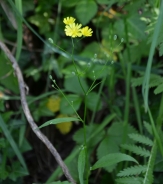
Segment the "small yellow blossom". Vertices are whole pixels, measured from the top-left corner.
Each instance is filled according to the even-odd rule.
[[[68,18],[64,18],[63,22],[67,25],[72,24],[75,22],[75,18],[71,17],[66,17]]]
[[[1,91],[0,93],[0,98],[3,98],[4,96],[4,95]]]
[[[82,35],[81,31],[81,27],[82,25],[81,24],[77,24],[73,23],[73,24],[66,25],[65,30],[65,34],[68,36],[70,36],[74,38],[77,37],[81,37]]]
[[[87,26],[81,29],[81,31],[82,35],[88,37],[88,36],[92,36],[93,31],[92,30],[92,29]]]
[[[46,105],[48,109],[52,112],[56,112],[59,111],[60,107],[60,102],[61,100],[59,96],[51,96],[50,99],[49,97]]]
[[[62,123],[56,124],[56,128],[60,131],[60,133],[64,134],[64,135],[70,132],[72,128],[72,124],[73,126],[72,122],[66,122]],[[61,114],[57,116],[57,118],[61,118],[66,117],[68,116]]]

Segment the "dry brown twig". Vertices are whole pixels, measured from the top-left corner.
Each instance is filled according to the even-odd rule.
[[[29,109],[28,105],[27,105],[25,92],[26,86],[23,79],[22,73],[16,61],[16,60],[11,53],[4,43],[0,41],[0,47],[8,58],[12,64],[12,66],[15,72],[18,79],[19,86],[21,98],[21,102],[23,110],[28,122],[30,125],[33,131],[36,135],[46,146],[52,154],[62,169],[64,174],[68,180],[69,181],[73,184],[77,184],[76,183],[69,172],[68,168],[67,167],[64,163],[62,159],[59,154],[55,148],[45,135],[38,129],[38,127],[34,121]]]

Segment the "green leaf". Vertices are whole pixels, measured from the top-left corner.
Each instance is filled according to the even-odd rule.
[[[121,145],[121,147],[129,151],[141,156],[148,157],[150,156],[150,151],[145,149],[145,148],[138,146],[130,144],[125,144]]]
[[[161,76],[154,74],[150,74],[150,79],[149,86],[150,88],[153,87],[157,86],[161,84],[162,84],[163,78]],[[141,86],[143,83],[144,76],[142,77],[134,78],[130,81],[132,82],[132,86],[137,87],[137,86]]]
[[[148,134],[149,132],[152,136],[153,134],[152,126],[148,123],[145,121],[143,122],[144,126],[148,132]]]
[[[45,34],[45,33],[50,31],[50,25],[48,21],[48,17],[46,17],[40,14],[36,14],[32,16],[31,16],[28,18],[29,22],[33,24],[38,27],[39,27],[39,30],[41,34]],[[45,26],[42,26],[43,25]]]
[[[3,131],[3,132],[11,146],[19,160],[22,165],[26,171],[26,172],[28,171],[27,168],[26,164],[22,155],[18,147],[10,133],[6,125],[1,116],[0,114],[0,126]]]
[[[78,2],[78,0],[73,0],[69,1],[65,0],[61,0],[63,6],[66,7],[71,7],[75,6]]]
[[[67,91],[72,92],[76,94],[78,94],[83,95],[84,93],[81,87],[77,76],[73,76],[73,77],[66,78],[64,82],[64,86]],[[83,78],[80,78],[81,83],[85,91],[89,90],[88,89],[88,86],[86,82]]]
[[[161,75],[151,74],[150,77],[149,87],[154,87],[159,85],[162,84],[163,81],[163,77],[159,76]]]
[[[0,168],[0,176],[1,180],[4,180],[8,177],[9,173],[6,168],[5,170],[2,165],[1,163]]]
[[[105,134],[103,129],[98,132],[98,134],[96,134],[97,131],[100,127],[100,125],[94,125],[96,124],[92,125],[86,126],[86,133],[87,141],[89,141],[89,148],[93,147],[98,144],[99,141],[101,141],[104,135]],[[84,133],[84,129],[82,128],[81,127],[78,131],[77,130],[73,136],[73,139],[76,143],[80,145],[83,144],[84,140],[83,133]],[[97,135],[99,136],[96,136]]]
[[[145,31],[146,26],[144,22],[141,20],[140,21],[140,17],[137,13],[137,11],[134,15],[133,13],[132,16],[127,19],[128,25],[129,29],[128,27],[130,33],[134,38],[135,40],[135,38],[139,40],[142,40],[146,38]]]
[[[137,78],[132,78],[131,80],[132,86],[137,87],[137,86],[141,86],[143,82],[144,77],[139,77]]]
[[[138,162],[132,157],[128,155],[121,153],[111,153],[113,154],[109,154],[105,156],[100,159],[92,166],[91,170],[95,170],[95,169],[108,166],[116,164],[123,161],[132,161],[138,164]]]
[[[97,3],[96,5],[95,1],[91,0],[87,1],[89,0],[81,0],[83,1],[79,1],[75,9],[75,12],[77,17],[82,24],[85,25],[94,17],[97,12],[98,8]]]
[[[63,118],[58,118],[51,120],[50,120],[38,127],[39,129],[46,126],[54,124],[57,124],[65,122],[76,121],[81,121],[77,118],[70,117],[67,117]]]
[[[106,126],[110,123],[111,123],[111,122],[116,116],[116,114],[112,114],[107,116],[106,116],[102,122],[100,122],[100,126],[99,124],[98,129],[94,129],[96,130],[94,131],[93,132],[90,136],[88,140],[88,141],[93,138],[95,137],[99,137],[97,136],[101,133],[99,132],[102,132]]]
[[[83,179],[85,178],[83,178],[85,166],[85,155],[86,157],[85,152],[85,148],[86,147],[82,146],[81,149],[78,159],[78,168],[79,178],[80,184],[84,184],[84,180]]]
[[[123,170],[124,171],[119,171],[121,172],[116,175],[119,177],[123,177],[133,175],[138,175],[142,173],[145,173],[147,169],[147,166],[145,165],[136,165],[138,166],[130,167],[129,167]]]
[[[119,152],[119,148],[118,144],[115,143],[114,138],[113,138],[109,136],[107,137],[101,141],[101,142],[97,149],[97,154],[98,160],[109,153],[115,153]],[[112,172],[113,170],[116,166],[116,164],[114,165],[112,165],[108,167],[105,167],[105,168],[108,172]]]
[[[87,97],[87,106],[89,109],[93,111],[96,110],[98,111],[99,110],[103,107],[102,106],[101,100],[98,99],[100,98],[98,94],[94,92],[90,92]],[[97,105],[97,110],[96,108]]]
[[[109,4],[110,2],[110,0],[97,0],[97,3],[102,4]]]
[[[7,88],[7,89],[11,90],[15,93],[18,94],[19,92],[18,84],[17,79],[14,75],[14,71],[11,65],[7,63],[10,63],[6,57],[4,56],[2,52],[0,54],[0,84],[1,84]]]
[[[115,143],[119,145],[122,144],[122,137],[124,133],[124,130],[123,123],[120,123],[114,122],[110,127],[108,130],[108,134],[110,138],[111,137],[114,139]],[[137,132],[130,124],[128,125],[127,134],[131,133],[135,133]],[[126,142],[127,143],[131,143],[132,141],[131,139],[127,139]]]
[[[91,59],[92,61],[100,57],[101,52],[101,48],[98,42],[92,41],[94,42],[90,42],[92,43],[86,45],[84,48],[84,49],[80,55],[80,56],[89,58],[93,58]],[[93,66],[94,68],[94,65]]]
[[[155,96],[156,95],[163,92],[163,83],[162,83],[158,86],[157,87],[154,91]]]
[[[145,135],[137,134],[136,134],[132,133],[134,134],[129,134],[128,136],[135,141],[146,145],[153,146],[153,141],[147,137],[143,136]]]
[[[143,178],[137,177],[123,177],[125,178],[121,178],[114,180],[119,184],[142,184]]]
[[[81,104],[82,100],[82,99],[79,95],[73,94],[69,94],[71,95],[66,95],[66,97],[73,106],[76,111],[78,110]],[[69,115],[74,114],[74,111],[65,98],[62,98],[61,100],[60,107],[60,111],[62,114],[66,114]]]

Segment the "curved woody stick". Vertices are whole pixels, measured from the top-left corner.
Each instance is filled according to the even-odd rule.
[[[8,58],[12,64],[12,66],[17,76],[20,92],[21,98],[21,102],[24,113],[33,131],[36,135],[46,146],[52,154],[62,169],[64,174],[68,180],[69,181],[73,184],[77,184],[76,183],[69,172],[68,168],[67,167],[63,161],[59,154],[55,148],[45,135],[38,129],[38,127],[34,121],[29,109],[28,105],[27,104],[26,99],[25,90],[27,87],[24,82],[23,78],[22,73],[16,61],[16,60],[11,53],[4,43],[0,41],[0,47]]]

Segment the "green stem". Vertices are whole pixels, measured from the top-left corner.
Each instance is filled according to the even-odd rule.
[[[95,108],[92,115],[90,124],[93,124],[95,117],[95,116],[97,109],[98,106],[100,101],[100,98],[99,98]],[[98,92],[98,96],[100,96],[101,93],[105,82],[106,81],[106,77],[103,79]]]
[[[72,41],[72,45],[73,47],[72,52],[72,56],[71,54],[73,64],[78,78],[79,83],[85,95],[86,95],[86,93],[81,82],[80,78],[78,74],[78,72],[74,59],[73,54],[74,56],[74,45],[73,38],[71,39]]]
[[[126,78],[126,91],[125,89],[126,93],[126,100],[124,112],[124,116],[123,131],[122,143],[124,144],[126,142],[128,130],[129,113],[130,103],[130,87],[131,71],[131,57],[129,49],[128,31],[127,22],[126,18],[124,21],[125,27],[125,35],[127,50],[128,59],[127,66],[127,75],[125,76]],[[120,171],[122,169],[123,165],[123,163],[121,163],[119,167]],[[123,149],[120,150],[123,152],[125,152],[125,150]],[[127,168],[128,162],[125,165]]]
[[[56,83],[53,79],[53,81],[54,83],[57,88],[57,89],[63,96],[72,108],[77,116],[80,120],[82,122],[84,121],[82,119],[74,108],[74,107],[71,103],[67,98],[66,96]],[[54,88],[56,89],[55,86]]]
[[[86,122],[87,108],[87,98],[86,100],[87,96],[85,94],[84,101],[84,119],[83,123],[84,135],[84,141],[85,149],[86,159],[85,157],[86,161],[85,167],[86,173],[86,184],[88,184],[89,171],[88,164],[88,150],[87,146],[88,146],[87,142],[86,131],[86,123],[84,122]]]
[[[135,87],[132,87],[132,92],[134,103],[135,110],[138,124],[140,133],[143,135],[143,128],[141,118],[140,109],[139,102],[137,94]]]
[[[128,32],[127,21],[125,18],[125,32],[126,38],[127,50],[128,58],[127,69],[126,84],[126,101],[124,115],[124,130],[123,143],[125,143],[127,135],[127,127],[129,118],[129,114],[130,98],[130,87],[131,71],[131,58],[129,48]]]
[[[81,82],[80,78],[78,74],[78,72],[74,59],[73,55],[74,57],[74,47],[75,49],[73,40],[72,38],[72,44],[73,48],[72,51],[72,55],[71,55],[74,67],[76,71],[79,83],[83,91],[84,95],[84,118],[82,122],[83,122],[84,138],[85,153],[86,155],[86,163],[85,167],[86,173],[86,184],[88,184],[89,171],[88,166],[88,151],[87,144],[86,129],[86,123],[87,107],[87,93],[84,88]]]

